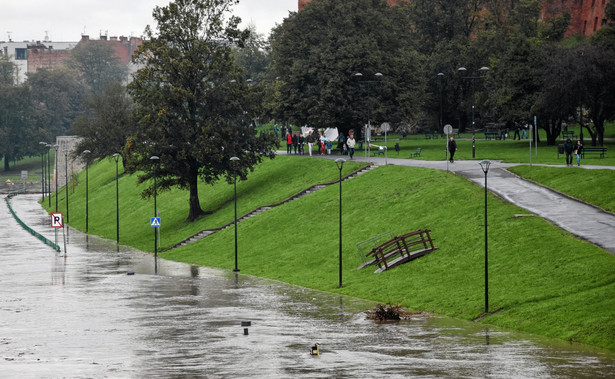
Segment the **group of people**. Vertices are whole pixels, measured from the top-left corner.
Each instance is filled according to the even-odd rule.
[[[577,140],[576,144],[572,143],[571,139],[567,139],[567,140],[564,144],[564,150],[566,158],[566,162],[567,166],[573,166],[573,155],[576,155],[577,166],[580,166],[581,155],[582,155],[583,146],[580,140]]]
[[[317,137],[311,129],[305,133],[298,131],[293,132],[291,126],[279,128],[277,124],[274,124],[274,131],[277,135],[278,131],[281,136],[286,142],[286,148],[287,154],[305,154],[305,146],[307,143],[307,150],[310,156],[312,156],[314,146],[316,143],[318,153],[322,155],[330,155],[332,151],[334,140],[338,143],[337,147],[343,155],[348,154],[353,160],[356,142],[352,129],[347,137],[341,134],[333,140],[327,137],[324,132],[319,131]]]

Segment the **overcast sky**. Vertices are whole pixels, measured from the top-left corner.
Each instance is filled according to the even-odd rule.
[[[57,42],[78,41],[83,33],[96,40],[101,32],[110,36],[141,36],[147,24],[154,26],[152,12],[155,6],[166,6],[171,0],[2,0],[0,7],[0,41],[8,41],[8,31],[13,41],[43,41],[47,32],[50,39]],[[280,24],[290,11],[297,11],[298,0],[241,0],[234,9],[234,13],[243,19],[243,27],[251,23],[256,26],[258,32],[267,36],[276,23]]]

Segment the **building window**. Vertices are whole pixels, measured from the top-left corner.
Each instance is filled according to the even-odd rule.
[[[595,17],[595,20],[593,29],[594,33],[597,29],[598,23],[598,17]]]
[[[16,48],[15,51],[15,59],[18,60],[27,60],[27,49],[25,48]]]
[[[586,33],[587,20],[584,20],[583,29],[583,34],[587,34]]]

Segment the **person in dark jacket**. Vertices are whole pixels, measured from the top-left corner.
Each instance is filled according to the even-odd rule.
[[[568,140],[564,143],[564,150],[566,158],[566,162],[567,166],[571,166],[573,161],[573,157],[572,157],[574,149],[574,146],[570,139],[566,139]]]
[[[450,137],[450,139],[448,143],[449,159],[449,160],[452,164],[454,161],[454,155],[457,149],[458,149],[455,141],[453,137]]]
[[[297,134],[294,134],[291,139],[295,155],[296,154],[298,154],[298,138],[299,138]]]

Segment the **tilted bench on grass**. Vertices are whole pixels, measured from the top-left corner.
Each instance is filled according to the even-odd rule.
[[[424,229],[404,234],[393,238],[372,249],[366,256],[372,259],[356,268],[360,269],[370,265],[378,265],[379,268],[374,273],[379,273],[417,258],[427,254],[437,249],[434,245],[428,229]]]

